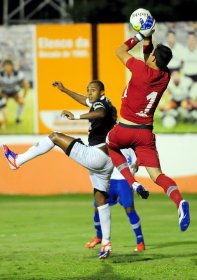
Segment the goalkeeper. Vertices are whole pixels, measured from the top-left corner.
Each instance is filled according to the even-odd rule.
[[[120,122],[108,133],[107,142],[109,153],[113,163],[134,189],[140,187],[140,183],[136,181],[129,168],[124,156],[120,150],[124,148],[133,148],[136,154],[138,161],[138,165],[145,167],[151,179],[159,186],[163,189],[166,194],[175,204],[178,210],[180,231],[186,231],[190,223],[189,207],[189,203],[183,199],[178,189],[176,182],[162,172],[159,158],[156,146],[156,140],[153,131],[153,120],[155,111],[160,100],[170,81],[170,72],[167,67],[168,64],[172,58],[172,52],[170,48],[159,43],[155,48],[153,45],[151,36],[154,31],[155,20],[149,16],[146,22],[143,23],[141,28],[134,38],[130,38],[117,49],[116,53],[121,62],[130,70],[132,76],[122,96],[122,103],[120,113]],[[144,54],[144,61],[135,58],[130,52],[138,43],[144,40],[143,50]]]

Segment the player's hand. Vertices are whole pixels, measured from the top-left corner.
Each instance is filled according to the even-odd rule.
[[[65,111],[62,111],[61,115],[62,117],[66,117],[70,120],[75,120],[74,114],[69,111],[63,110]]]
[[[155,31],[154,29],[155,23],[155,19],[153,17],[149,16],[148,17],[145,23],[141,18],[141,26],[140,30],[135,36],[138,40],[139,41],[143,40],[145,38],[152,36],[152,35]]]
[[[52,84],[53,86],[57,88],[61,91],[64,91],[64,85],[59,81],[54,81]]]
[[[142,22],[144,21],[141,19],[141,24],[142,24],[139,32],[141,32],[139,33],[145,37],[150,37],[153,33],[154,32],[155,20],[152,16],[148,16],[146,22]]]

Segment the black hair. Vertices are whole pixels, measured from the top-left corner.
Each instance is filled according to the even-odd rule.
[[[158,44],[155,49],[153,55],[154,55],[156,60],[156,64],[161,70],[165,70],[168,64],[172,58],[172,52],[170,48],[161,44]]]
[[[188,36],[191,35],[195,36],[195,32],[193,31],[189,31],[188,34]]]
[[[89,83],[96,83],[99,87],[101,91],[104,91],[105,89],[104,84],[99,80],[93,80]]]
[[[172,34],[176,35],[176,32],[174,30],[170,29],[167,31],[167,34]]]
[[[6,59],[5,61],[4,59],[3,66],[7,64],[12,65],[13,67],[13,63],[10,59]]]

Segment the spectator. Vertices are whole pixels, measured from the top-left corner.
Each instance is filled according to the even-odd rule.
[[[167,34],[167,42],[164,44],[167,46],[172,50],[173,57],[170,62],[168,66],[171,72],[176,69],[179,68],[181,68],[183,63],[183,59],[185,51],[185,47],[181,44],[176,41],[176,34],[173,30],[169,30]]]
[[[185,75],[189,77],[195,82],[197,82],[197,44],[196,37],[194,32],[189,32],[188,34],[187,43],[187,47],[184,53],[184,63],[183,70]]]

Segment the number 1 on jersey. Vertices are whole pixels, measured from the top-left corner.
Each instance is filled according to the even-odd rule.
[[[146,114],[149,112],[152,107],[153,104],[157,96],[158,92],[152,92],[146,97],[148,101],[149,100],[150,100],[145,109],[144,112]]]

